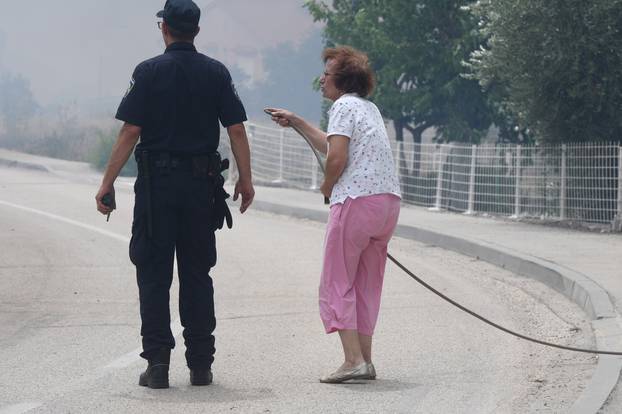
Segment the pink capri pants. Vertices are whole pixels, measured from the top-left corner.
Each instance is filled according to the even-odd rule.
[[[387,255],[387,245],[392,236],[396,226],[400,209],[400,198],[391,194],[380,194],[352,199],[348,197],[344,203],[331,206],[325,239],[325,253],[319,291],[319,301],[320,315],[325,327],[326,333],[342,330],[355,330],[364,335],[372,336],[374,331],[378,315]]]

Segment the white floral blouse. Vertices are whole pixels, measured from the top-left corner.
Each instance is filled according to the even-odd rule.
[[[348,197],[353,198],[386,193],[395,195],[401,198],[400,187],[395,167],[393,156],[383,118],[375,104],[355,94],[345,94],[334,102],[328,113],[329,119],[327,134],[330,143],[330,137],[334,135],[347,136],[350,140],[346,167],[334,187],[330,199],[331,205],[345,202]]]

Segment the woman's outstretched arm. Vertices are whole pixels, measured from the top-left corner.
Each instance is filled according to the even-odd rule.
[[[303,118],[292,112],[284,109],[276,108],[266,108],[266,112],[269,112],[272,116],[273,121],[284,127],[295,127],[301,131],[310,141],[317,150],[323,154],[327,154],[327,137],[326,133],[308,122]]]

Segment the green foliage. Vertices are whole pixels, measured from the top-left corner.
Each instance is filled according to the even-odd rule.
[[[117,137],[116,128],[108,131],[98,131],[98,143],[90,154],[89,159],[91,165],[98,170],[103,171],[106,167]],[[130,157],[130,158],[123,168],[120,173],[121,176],[137,176],[138,170],[134,157]]]
[[[478,45],[479,35],[475,19],[463,6],[470,4],[470,0],[333,0],[331,7],[324,1],[308,0],[306,6],[315,19],[326,23],[325,38],[327,46],[347,44],[366,52],[369,56],[377,76],[378,86],[372,98],[382,110],[385,117],[395,121],[397,136],[401,139],[401,129],[405,128],[411,131],[416,140],[420,140],[422,131],[430,127],[436,126],[439,140],[477,142],[492,122],[492,112],[486,98],[476,81],[464,78],[461,74],[464,70],[462,63]]]
[[[540,139],[549,143],[606,140],[620,140],[622,136],[622,18],[622,0],[585,1],[581,0],[481,0],[470,8],[480,22],[481,32],[487,40],[486,46],[473,53],[469,63],[475,77],[500,103],[501,111],[514,118],[521,130],[529,129]]]

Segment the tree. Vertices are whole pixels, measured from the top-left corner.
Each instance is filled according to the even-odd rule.
[[[10,139],[14,140],[18,136],[28,120],[35,114],[38,106],[32,94],[28,81],[24,77],[5,74],[0,76],[0,118],[3,122],[5,130],[5,134]]]
[[[622,9],[622,0],[602,0],[594,2],[581,0],[481,0],[471,7],[472,13],[479,19],[482,36],[487,40],[486,45],[472,54],[469,64],[474,75],[484,87],[499,97],[500,107],[516,120],[519,129],[532,131],[540,140],[552,143],[603,140],[620,140],[622,136]]]
[[[493,116],[491,107],[477,82],[461,76],[464,71],[463,63],[478,46],[479,38],[475,19],[463,6],[472,3],[467,0],[334,0],[331,6],[322,1],[310,0],[305,4],[315,20],[326,22],[325,37],[327,46],[347,44],[366,52],[370,58],[377,77],[378,84],[372,100],[377,103],[385,117],[393,121],[397,140],[402,142],[405,129],[412,133],[415,144],[420,144],[423,132],[430,127],[435,127],[437,140],[471,142],[478,142],[492,122]],[[416,150],[412,168],[416,174],[420,168]]]

